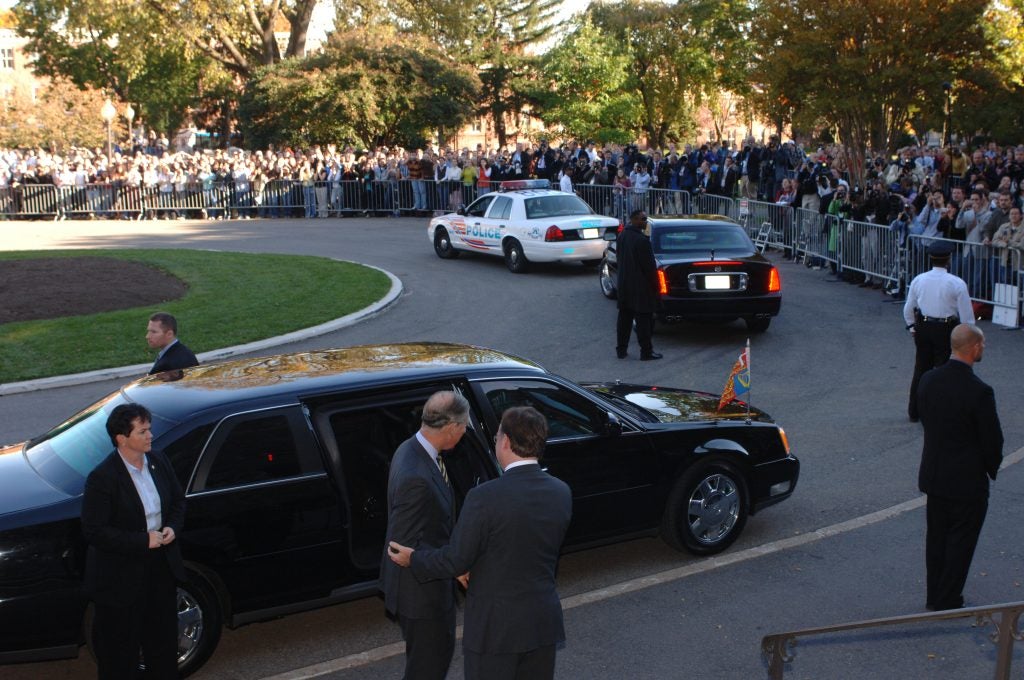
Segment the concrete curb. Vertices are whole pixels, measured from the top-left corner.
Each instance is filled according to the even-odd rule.
[[[290,343],[308,339],[345,328],[383,311],[399,298],[404,289],[400,280],[389,271],[370,265],[357,263],[385,274],[392,283],[388,292],[382,299],[358,311],[322,324],[278,336],[231,347],[208,351],[197,355],[200,362],[207,363],[243,354],[262,351]],[[151,363],[141,364],[24,381],[0,384],[0,397],[14,394],[86,384],[100,381],[145,375],[151,367]]]

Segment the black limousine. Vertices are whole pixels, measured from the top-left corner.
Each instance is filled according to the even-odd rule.
[[[0,449],[0,663],[73,657],[86,639],[87,603],[80,591],[85,551],[78,520],[85,477],[112,449],[105,431],[106,416],[118,403],[140,402],[153,412],[154,447],[167,454],[187,494],[186,520],[179,538],[189,578],[179,589],[179,666],[184,675],[197,669],[214,652],[223,624],[231,627],[374,594],[385,533],[388,465],[396,446],[418,429],[421,405],[435,390],[455,389],[466,395],[472,405],[471,426],[446,466],[458,496],[500,474],[491,445],[502,411],[515,405],[533,405],[547,417],[550,429],[544,465],[573,489],[573,515],[566,550],[660,532],[673,546],[704,555],[722,551],[738,537],[749,514],[790,496],[798,479],[799,461],[791,455],[784,432],[765,413],[735,403],[718,413],[716,395],[668,388],[612,383],[577,385],[525,360],[492,350],[460,345],[424,343],[359,347],[225,362],[143,378],[104,398],[48,432],[24,443]]]

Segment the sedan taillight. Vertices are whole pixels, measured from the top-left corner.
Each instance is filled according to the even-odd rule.
[[[667,295],[669,291],[667,276],[663,269],[658,269],[657,274],[658,276],[659,294],[663,295]]]
[[[554,225],[552,225],[546,230],[544,239],[546,242],[561,241],[565,239],[564,234],[560,228]]]
[[[769,274],[768,292],[781,292],[781,281],[779,273],[776,267],[772,267]]]

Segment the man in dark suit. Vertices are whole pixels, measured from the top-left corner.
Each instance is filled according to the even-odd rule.
[[[718,167],[714,172],[709,187],[709,192],[722,196],[732,198],[734,194],[736,184],[739,178],[739,173],[732,157],[728,155],[723,164]]]
[[[194,353],[177,339],[177,323],[175,317],[167,313],[157,312],[150,317],[146,334],[147,342],[151,348],[160,351],[149,375],[166,371],[197,366],[199,363]]]
[[[421,583],[437,578],[446,584],[451,577],[469,572],[463,644],[466,680],[546,680],[554,676],[555,646],[565,640],[561,603],[556,588],[557,561],[571,517],[572,501],[569,487],[539,467],[548,431],[544,417],[532,407],[514,407],[505,411],[494,443],[499,463],[503,469],[502,476],[470,490],[449,546],[439,549],[412,549],[393,541],[389,545],[393,562],[408,567]]]
[[[183,527],[185,496],[168,460],[160,453],[151,451],[150,412],[139,404],[122,404],[113,409],[105,425],[116,450],[89,474],[85,486],[81,519],[83,535],[88,544],[84,589],[95,604],[93,638],[100,680],[121,680],[135,677],[141,649],[146,667],[146,678],[177,678],[177,609],[176,582],[186,579],[177,537]]]
[[[455,520],[455,500],[441,453],[456,446],[466,431],[469,417],[469,404],[463,396],[454,392],[437,392],[429,398],[423,408],[420,431],[398,446],[391,463],[388,484],[388,522],[386,539],[419,548],[436,548],[448,543]],[[440,680],[445,677],[454,651],[455,639],[455,581],[451,578],[422,583],[406,570],[398,568],[388,557],[385,549],[380,568],[380,587],[384,594],[386,611],[398,619],[406,645],[405,680]]]
[[[644,210],[635,210],[631,213],[629,223],[618,236],[616,249],[617,269],[617,293],[618,313],[616,329],[617,337],[616,353],[619,359],[626,358],[629,338],[635,322],[636,333],[641,352],[641,360],[656,360],[662,358],[661,354],[654,352],[652,342],[654,313],[660,300],[657,268],[650,240],[644,232],[647,216]]]
[[[921,379],[918,394],[918,407],[924,430],[924,442],[919,474],[919,489],[927,495],[927,527],[926,546],[927,596],[926,605],[929,610],[957,609],[963,606],[962,592],[987,510],[990,478],[994,481],[1002,459],[1003,438],[992,388],[973,374],[972,365],[982,359],[985,344],[983,332],[974,324],[959,324],[951,334],[952,357],[946,363],[927,372]]]

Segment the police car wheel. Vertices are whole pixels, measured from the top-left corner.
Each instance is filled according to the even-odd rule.
[[[600,264],[599,275],[600,286],[603,295],[609,299],[617,299],[617,291],[615,277],[612,273],[608,262],[605,260]]]
[[[527,269],[528,264],[520,243],[512,238],[505,246],[505,264],[512,273],[524,273]]]
[[[444,227],[437,227],[434,236],[434,248],[437,255],[443,259],[453,259],[458,257],[459,253],[453,246],[449,235],[447,231]]]

